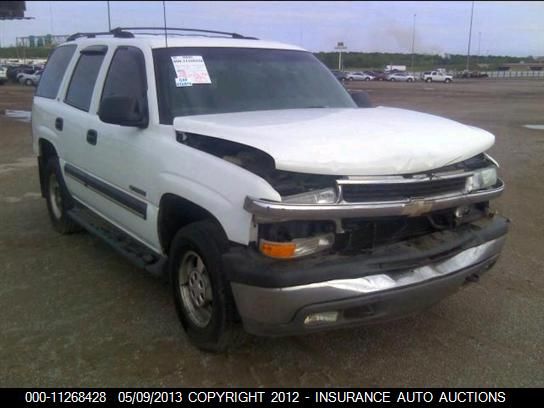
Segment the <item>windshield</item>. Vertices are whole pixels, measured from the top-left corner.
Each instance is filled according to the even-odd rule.
[[[210,48],[183,47],[159,49],[153,50],[159,103],[160,123],[171,124],[175,116],[182,116],[265,110],[314,108],[356,108],[355,104],[347,92],[330,71],[309,52],[300,51],[245,48]]]

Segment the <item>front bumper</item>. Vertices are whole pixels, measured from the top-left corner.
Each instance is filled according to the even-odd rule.
[[[232,254],[225,256],[226,266],[236,304],[246,330],[252,334],[273,336],[294,334],[391,320],[414,313],[430,306],[456,290],[467,280],[473,280],[488,270],[498,258],[504,244],[508,221],[502,217],[497,216],[470,228],[432,234],[426,237],[384,247],[381,254],[361,255],[341,258],[330,255],[312,259],[289,262],[271,262],[265,259],[258,261],[252,256],[242,267],[237,261],[240,254]],[[337,312],[337,318],[335,322],[305,324],[305,319],[310,315],[324,312]],[[389,258],[384,256],[389,250]]]

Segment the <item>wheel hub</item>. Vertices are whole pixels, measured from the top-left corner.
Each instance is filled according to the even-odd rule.
[[[212,307],[213,299],[211,283],[205,264],[199,254],[193,251],[189,250],[184,255],[180,264],[178,272],[179,282],[179,289],[183,306],[190,320],[196,325],[200,327],[206,327],[210,322],[212,315]]]
[[[59,219],[62,217],[62,197],[61,193],[60,186],[56,177],[54,174],[52,174],[49,181],[49,191],[51,206],[53,212],[56,218]]]
[[[189,283],[189,289],[193,303],[197,306],[200,307],[204,306],[206,302],[206,292],[208,284],[206,279],[204,275],[199,272],[199,271],[195,269],[190,272]]]

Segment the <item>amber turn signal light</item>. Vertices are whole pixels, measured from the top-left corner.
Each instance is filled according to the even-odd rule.
[[[295,256],[296,244],[292,242],[276,242],[261,240],[260,245],[260,251],[264,254],[270,257],[276,258],[280,258],[284,259],[291,258]]]

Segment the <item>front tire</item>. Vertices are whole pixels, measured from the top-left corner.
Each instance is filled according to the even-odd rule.
[[[170,249],[169,271],[171,280],[176,310],[179,319],[191,342],[200,349],[213,352],[221,352],[229,348],[240,334],[240,330],[236,325],[238,317],[229,284],[224,275],[222,261],[222,255],[228,243],[221,228],[214,222],[207,220],[193,223],[179,230],[175,236]]]
[[[44,190],[46,194],[46,200],[48,212],[54,229],[61,234],[70,234],[81,230],[81,227],[68,217],[68,212],[73,206],[73,201],[66,188],[62,175],[59,163],[57,158],[50,158],[46,164],[44,174]]]
[[[31,79],[27,79],[26,81],[25,79],[25,85],[27,86],[31,86],[33,85],[33,81]]]

